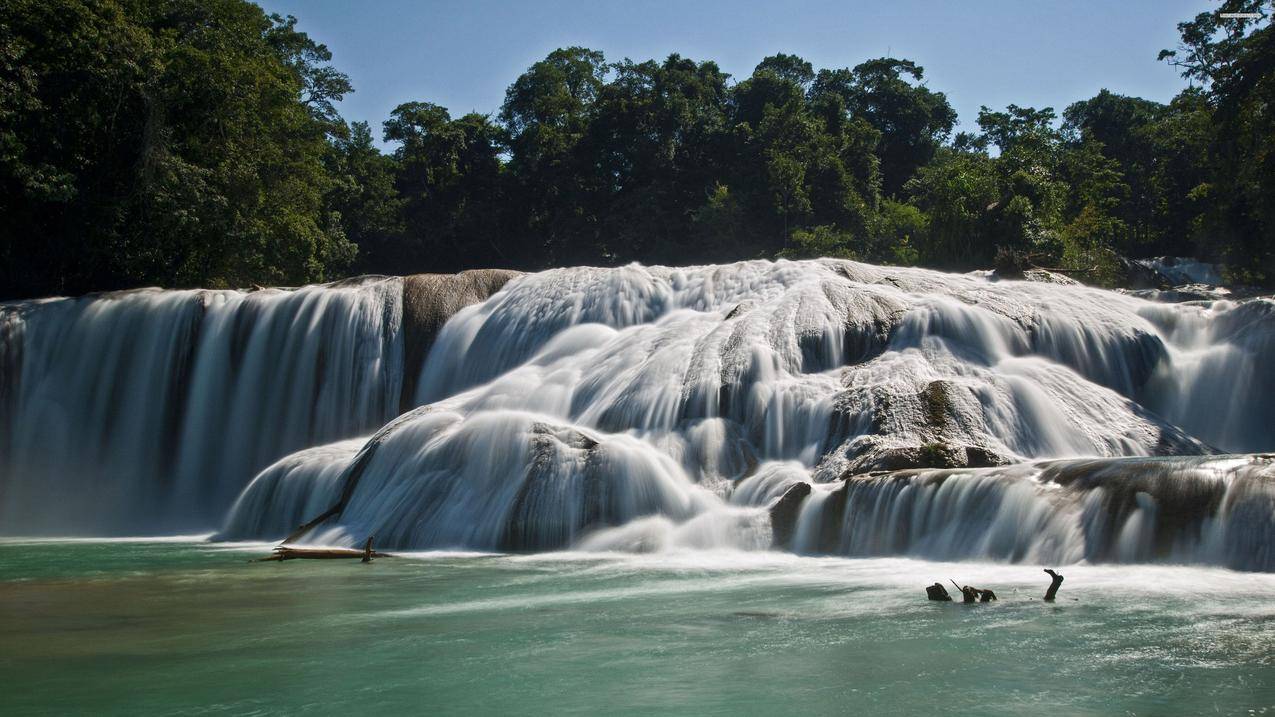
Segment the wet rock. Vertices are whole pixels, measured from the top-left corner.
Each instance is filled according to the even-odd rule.
[[[1225,288],[1198,284],[1191,284],[1165,289],[1142,289],[1124,292],[1139,298],[1166,303],[1209,302],[1233,298],[1231,291]]]
[[[972,446],[935,442],[914,446],[880,447],[863,454],[850,464],[848,473],[854,474],[878,471],[890,471],[932,468],[960,468],[989,467],[1010,464],[1011,460],[988,447]]]
[[[787,548],[791,546],[801,505],[810,494],[812,490],[810,483],[795,483],[778,499],[770,507],[770,513],[773,536],[772,545],[777,548]]]
[[[843,553],[843,547],[841,538],[849,492],[849,485],[843,481],[840,486],[833,490],[824,503],[820,517],[817,545],[818,553]]]
[[[1022,278],[1027,281],[1063,285],[1074,285],[1078,286],[1081,282],[1059,273],[1043,269],[1035,268],[1023,271]]]
[[[1080,493],[1098,495],[1103,519],[1089,527],[1103,549],[1094,556],[1104,560],[1116,559],[1119,542],[1114,538],[1137,510],[1153,523],[1147,544],[1140,547],[1150,553],[1141,558],[1163,558],[1171,555],[1177,545],[1196,536],[1204,522],[1219,512],[1228,496],[1233,500],[1251,485],[1258,494],[1269,494],[1269,488],[1275,480],[1275,473],[1261,456],[1248,456],[1246,465],[1231,468],[1232,473],[1225,481],[1217,474],[1215,459],[1200,458],[1169,461],[1141,458],[1058,461],[1045,464],[1040,478]]]
[[[1122,284],[1128,288],[1138,290],[1157,289],[1167,285],[1165,278],[1153,269],[1143,264],[1124,257],[1117,257],[1123,276]]]
[[[965,446],[965,467],[990,467],[1008,464],[1010,462],[1006,457],[999,454],[984,447],[978,446]]]
[[[590,466],[590,454],[599,445],[596,440],[573,428],[538,422],[531,425],[531,454],[525,478],[509,513],[500,542],[500,549],[510,551],[530,551],[560,549],[578,534],[591,528],[615,522],[616,518],[609,509],[605,480],[601,479],[596,468]],[[544,508],[538,504],[546,484],[570,474],[578,476],[580,493],[574,517],[563,522],[554,535],[546,535],[544,529]]]
[[[522,272],[494,269],[467,270],[456,274],[420,274],[403,277],[404,370],[400,406],[400,412],[413,408],[417,381],[423,364],[438,332],[451,316],[464,307],[484,301]]]

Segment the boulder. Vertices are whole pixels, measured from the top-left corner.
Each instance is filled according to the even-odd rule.
[[[783,549],[790,547],[795,533],[798,515],[802,504],[812,491],[811,484],[800,482],[793,485],[778,499],[770,507],[770,513],[773,536],[772,547]]]
[[[453,315],[464,307],[484,301],[497,292],[510,280],[521,275],[521,272],[495,269],[466,270],[457,274],[420,274],[404,276],[403,283],[404,372],[400,402],[400,413],[413,407],[417,381],[423,364],[440,329]]]

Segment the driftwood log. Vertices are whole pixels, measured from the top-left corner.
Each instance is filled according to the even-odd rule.
[[[1043,571],[1051,576],[1051,583],[1044,597],[1044,601],[1054,601],[1056,594],[1064,579],[1063,576],[1051,569],[1046,569]]]
[[[305,548],[282,545],[275,547],[272,555],[254,560],[253,562],[282,561],[294,559],[361,559],[364,563],[369,562],[374,558],[394,557],[393,554],[377,552],[372,549],[372,538],[369,537],[363,549],[345,548]]]

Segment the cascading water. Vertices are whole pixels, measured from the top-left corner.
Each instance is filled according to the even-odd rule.
[[[754,549],[776,543],[798,551],[856,554],[896,553],[1010,560],[1187,560],[1271,571],[1271,473],[1260,458],[1201,459],[1219,453],[1271,450],[1273,371],[1263,365],[1274,349],[1275,303],[1265,300],[1165,305],[1097,289],[822,260],[685,268],[561,269],[520,277],[478,304],[451,307],[419,371],[382,369],[381,398],[355,392],[352,408],[308,408],[348,429],[272,444],[257,466],[276,459],[239,496],[223,525],[224,538],[278,539],[312,517],[323,516],[305,540],[350,543],[372,534],[385,547],[416,548],[657,550],[673,546]],[[10,404],[3,439],[25,458],[5,463],[6,493],[36,493],[32,455],[57,454],[12,419],[30,413],[31,387],[64,374],[28,360],[31,333],[45,306],[26,304],[8,310],[1,361],[22,366],[19,378],[0,383]],[[262,431],[258,408],[218,411],[185,401],[177,413],[183,428],[172,449],[178,455],[233,455],[227,425]],[[150,383],[129,373],[141,364],[135,357],[66,394],[115,406],[120,399],[98,396],[130,381],[159,393],[181,373],[158,363]],[[117,439],[103,408],[74,417],[86,445],[109,445],[121,456],[149,454]],[[1232,486],[1187,521],[1174,496],[1207,484]],[[235,491],[248,475],[203,473],[199,491]],[[144,481],[191,480],[151,457]],[[368,431],[414,405],[369,438],[318,445]],[[262,390],[228,373],[227,385],[250,396]],[[399,334],[383,329],[381,355],[392,354]],[[158,425],[168,425],[162,411],[136,409]],[[274,359],[290,375],[291,353]],[[361,400],[384,410],[358,413]],[[1146,481],[1147,464],[1165,478]],[[88,487],[92,470],[71,483]],[[154,302],[183,295],[152,292]]]
[[[0,305],[0,533],[129,534],[205,529],[219,523],[236,495],[256,472],[292,451],[366,433],[398,415],[404,384],[406,345],[423,338],[404,331],[404,319],[421,323],[421,310],[404,312],[404,292],[420,282],[437,283],[430,276],[402,278],[371,277],[294,290],[230,291],[162,291],[154,289]],[[467,304],[491,293],[468,297],[452,288]],[[470,277],[459,275],[460,282],[472,293]]]
[[[1036,462],[996,468],[921,470],[849,477],[824,491],[820,502],[806,501],[796,534],[815,536],[792,546],[800,550],[857,556],[910,555],[940,560],[977,558],[1059,564],[1080,561],[1148,562],[1163,561],[1209,564],[1264,571],[1275,570],[1275,456],[1220,456],[1216,457],[1083,459]]]
[[[215,520],[250,474],[287,452],[368,431],[393,417],[401,384],[401,279],[379,279],[341,286],[309,287],[296,291],[139,291],[6,307],[8,350],[18,354],[6,365],[5,452],[0,468],[4,499],[0,514],[6,532],[107,532],[168,530]]]

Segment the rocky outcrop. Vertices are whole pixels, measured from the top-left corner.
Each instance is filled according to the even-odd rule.
[[[1022,280],[1037,282],[1064,285],[1078,285],[1082,283],[1059,272],[1038,268],[1034,268],[1023,271]]]
[[[1258,454],[1231,458],[1229,466],[1201,458],[1166,461],[1152,459],[1086,460],[1060,461],[1045,464],[1040,476],[1042,482],[1059,484],[1075,494],[1096,496],[1091,510],[1097,518],[1088,526],[1092,534],[1103,538],[1091,556],[1103,561],[1118,560],[1121,546],[1116,538],[1136,513],[1147,523],[1139,549],[1158,557],[1170,557],[1179,544],[1195,542],[1208,522],[1220,514],[1235,513],[1236,519],[1250,522],[1252,554],[1247,558],[1271,564],[1275,558],[1269,551],[1268,533],[1274,528],[1270,517],[1275,515],[1275,455]]]
[[[793,485],[778,499],[769,507],[773,537],[772,545],[776,548],[786,549],[791,547],[792,539],[795,532],[801,505],[810,494],[812,489],[809,483],[801,482]]]
[[[590,465],[590,454],[599,445],[596,440],[574,428],[538,422],[530,426],[530,457],[526,474],[505,523],[499,547],[503,550],[515,552],[560,549],[584,531],[614,522],[618,519],[607,507],[606,483]],[[546,530],[545,506],[540,505],[546,495],[545,484],[563,480],[564,468],[569,468],[578,476],[579,490],[570,516],[563,516],[551,530]]]
[[[878,447],[859,456],[850,466],[847,473],[854,474],[876,471],[888,471],[927,468],[961,468],[992,467],[1011,463],[1009,459],[986,447],[938,442],[932,442],[919,445],[888,447]]]
[[[403,277],[404,376],[399,411],[406,411],[413,407],[413,400],[420,371],[439,331],[449,318],[464,307],[484,301],[522,272],[496,269],[467,270],[456,274],[417,274]]]
[[[1135,290],[1158,289],[1168,285],[1164,276],[1145,264],[1123,257],[1117,257],[1123,275],[1123,284],[1127,287]]]

